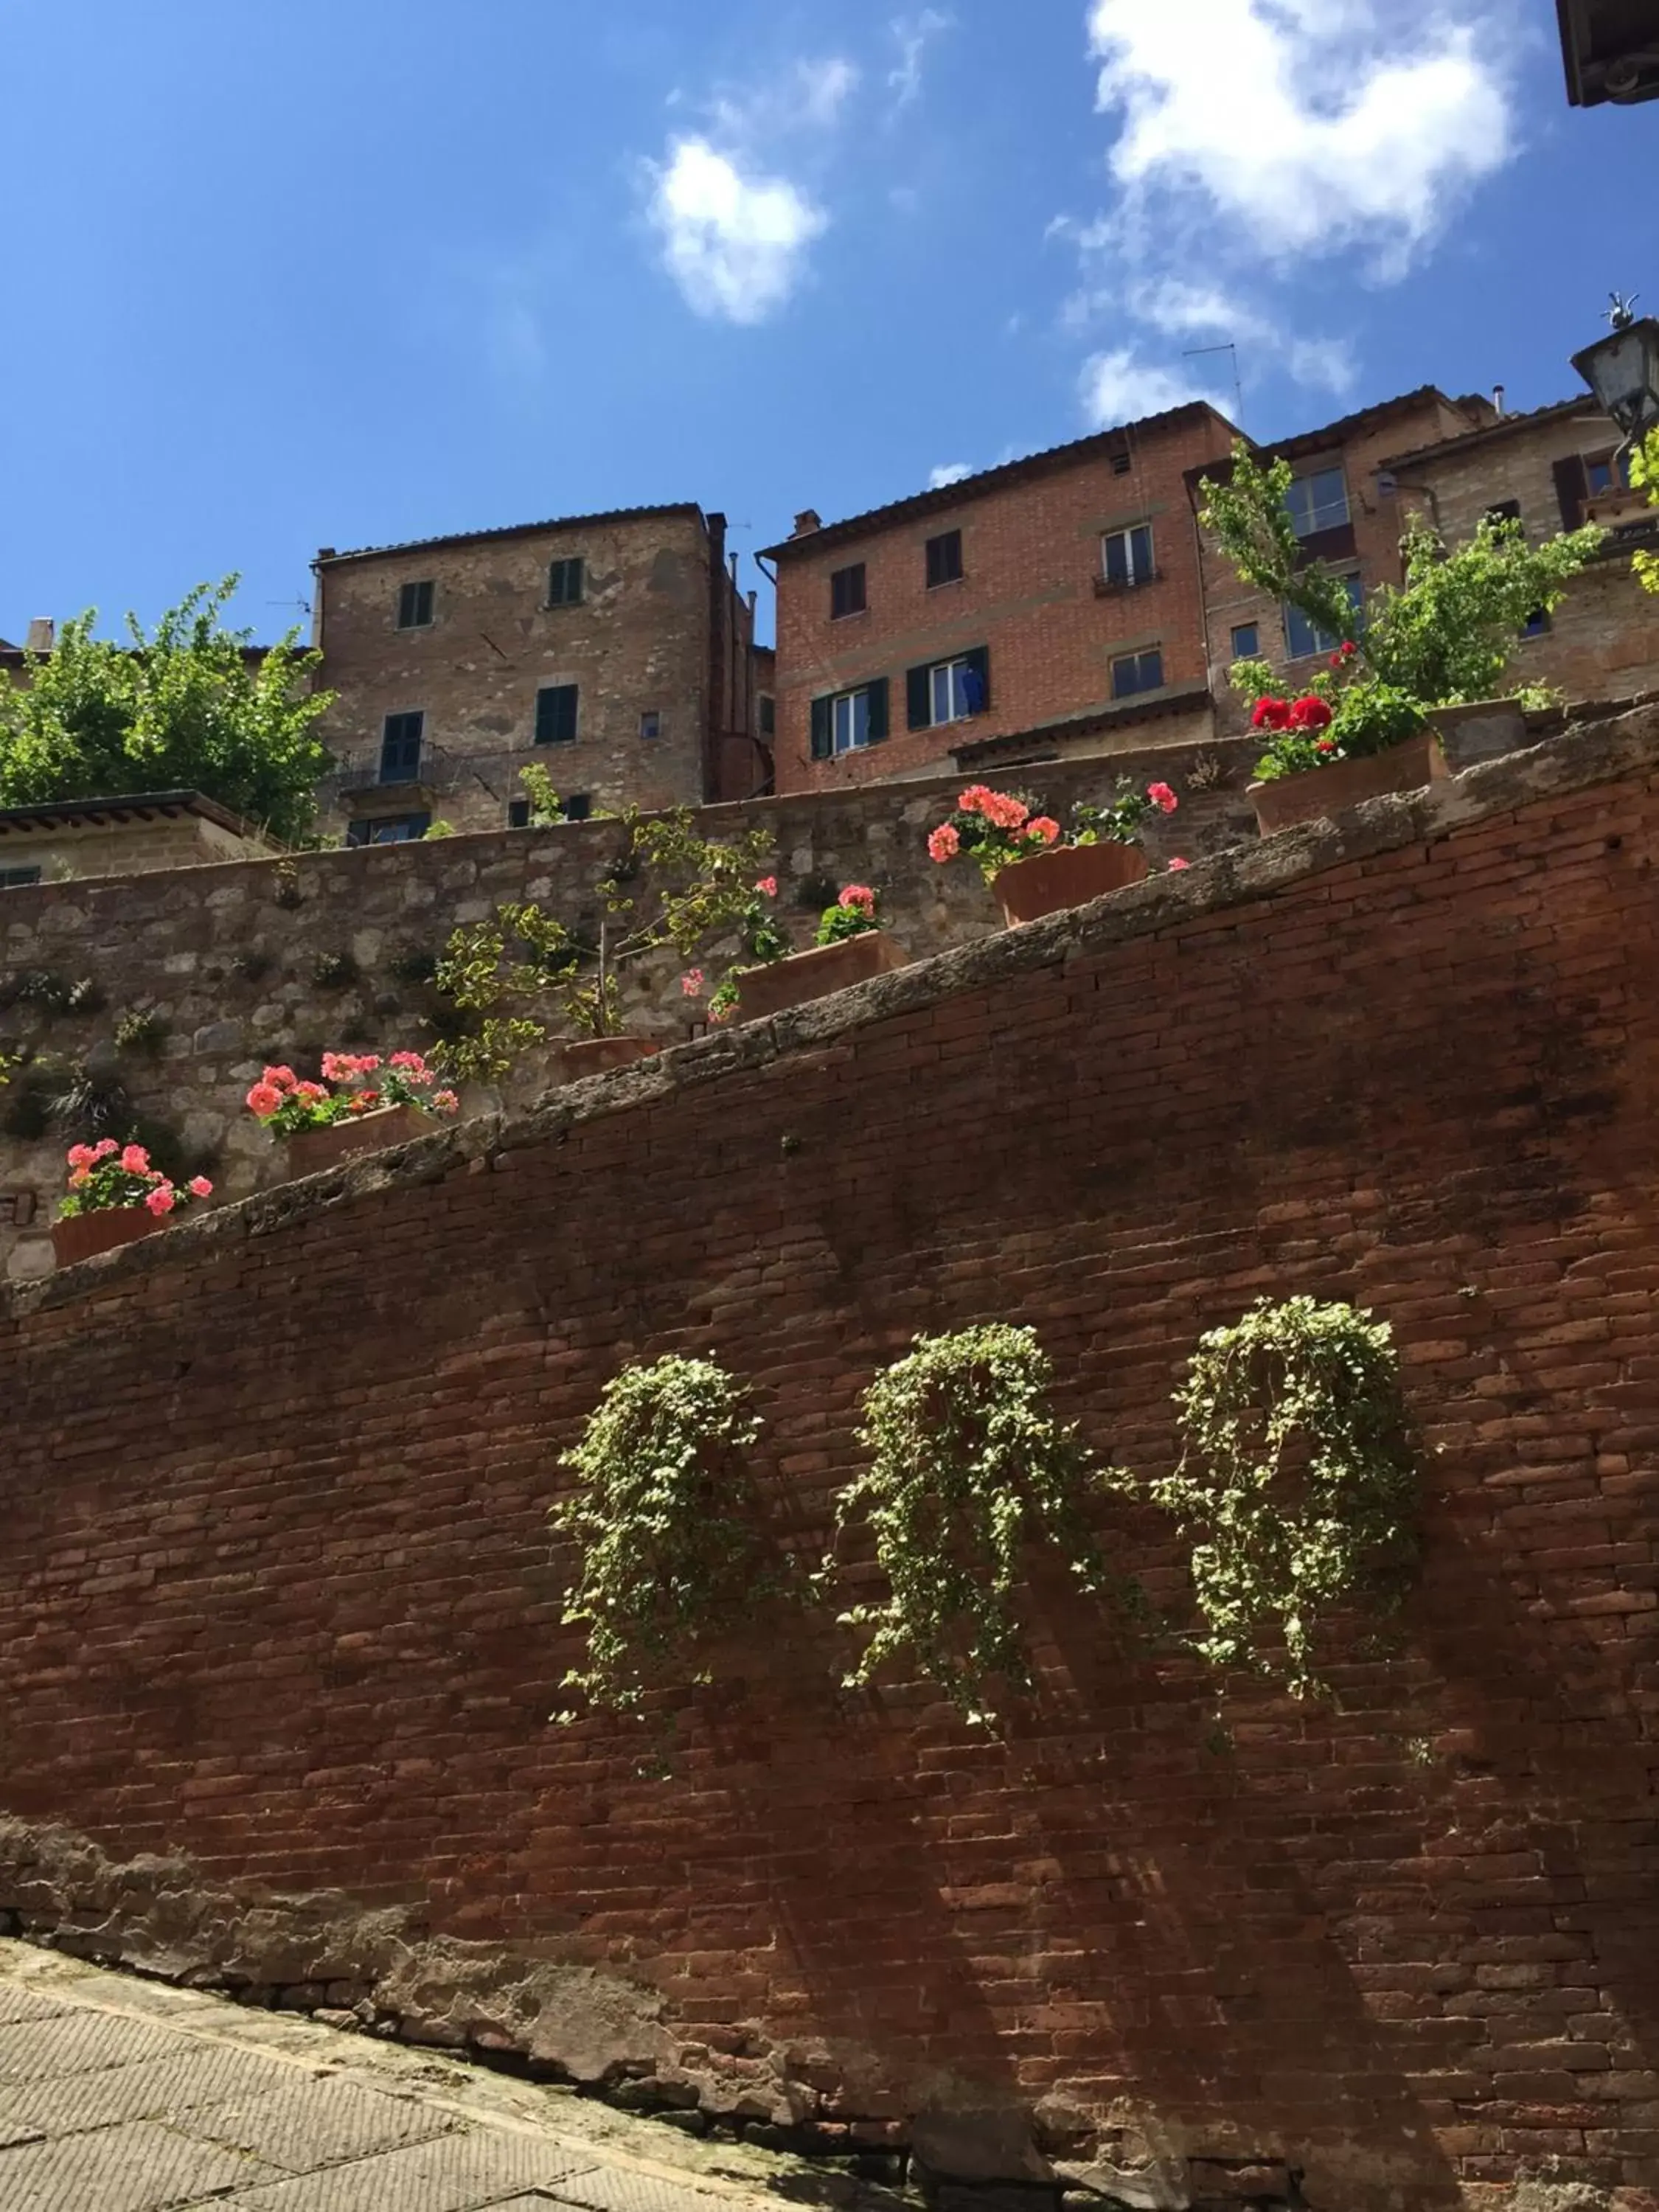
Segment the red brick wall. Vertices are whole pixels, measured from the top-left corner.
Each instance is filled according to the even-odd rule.
[[[1194,526],[1182,472],[1227,453],[1231,435],[1220,418],[1206,413],[1129,432],[1130,471],[1117,475],[1103,444],[1008,484],[963,488],[961,499],[816,549],[809,539],[779,557],[777,788],[781,792],[915,774],[929,765],[948,764],[953,746],[1094,711],[1111,703],[1110,660],[1115,654],[1161,642],[1169,689],[1203,684],[1205,650]],[[910,732],[906,726],[905,671],[981,645],[990,649],[990,709],[971,721]],[[815,763],[810,755],[811,699],[886,676],[891,684],[891,736],[886,743]],[[1097,596],[1103,532],[1150,521],[1161,581],[1105,598]],[[924,547],[928,538],[960,528],[965,574],[960,581],[927,588]],[[832,620],[830,576],[858,561],[867,566],[867,612]]]
[[[714,1039],[622,1084],[618,1109],[455,1140],[449,1172],[408,1173],[323,1207],[267,1197],[1,1315],[0,1812],[87,1832],[114,1852],[185,1851],[210,1880],[342,1890],[365,1905],[410,1902],[437,1932],[528,1942],[653,1984],[676,2056],[690,2068],[792,2079],[830,2116],[902,2113],[930,2098],[1033,2110],[1052,2143],[1134,2122],[1187,2153],[1287,2158],[1322,2212],[1506,2203],[1517,2174],[1659,2191],[1659,1198],[1655,1170],[1659,716],[1508,764],[1340,845],[1329,826],[873,986],[864,1010]],[[1031,1596],[1047,1693],[1006,1747],[965,1734],[922,1684],[840,1694],[833,1628],[734,1623],[730,1680],[685,1700],[676,1776],[643,1779],[632,1741],[605,1721],[546,1724],[574,1645],[544,1529],[561,1450],[623,1359],[710,1349],[754,1384],[768,1425],[759,1461],[781,1526],[815,1540],[852,1466],[859,1393],[915,1332],[999,1316],[1036,1323],[1090,1441],[1131,1468],[1168,1463],[1170,1391],[1200,1329],[1298,1291],[1360,1301],[1394,1324],[1422,1438],[1425,1566],[1400,1657],[1339,1662],[1335,1708],[1302,1707],[1242,1685],[1215,1739],[1216,1686],[1176,1657],[1131,1659],[1043,1572]],[[1178,1605],[1176,1560],[1151,1520],[1108,1512],[1111,1549]]]

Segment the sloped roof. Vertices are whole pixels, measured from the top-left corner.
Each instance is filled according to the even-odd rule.
[[[461,532],[351,550],[320,549],[312,566],[316,568],[438,548],[535,535],[546,532],[672,515],[703,518],[703,510],[694,501],[629,507]]]
[[[1386,464],[1390,469],[1413,465],[1430,457],[1454,454],[1554,419],[1565,419],[1579,414],[1601,417],[1599,407],[1592,395],[1587,392],[1571,399],[1544,405],[1534,410],[1505,415],[1460,435],[1390,457]]]

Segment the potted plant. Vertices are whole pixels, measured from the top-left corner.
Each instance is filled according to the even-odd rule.
[[[1082,804],[1073,808],[1069,830],[1051,816],[1035,814],[1021,799],[975,784],[963,792],[952,813],[930,833],[927,842],[931,859],[942,866],[965,853],[975,862],[1001,906],[1006,926],[1017,926],[1143,881],[1149,870],[1139,841],[1144,825],[1153,814],[1176,811],[1179,801],[1169,784],[1155,781],[1139,793],[1125,780],[1106,807]]]
[[[1300,613],[1316,636],[1344,641],[1316,676],[1291,693],[1260,658],[1237,661],[1231,675],[1268,742],[1250,793],[1264,836],[1387,791],[1414,789],[1448,772],[1436,724],[1449,729],[1460,717],[1485,723],[1477,747],[1486,752],[1523,734],[1527,687],[1506,702],[1496,696],[1529,618],[1558,605],[1569,579],[1596,555],[1607,534],[1594,526],[1530,545],[1518,520],[1487,516],[1468,543],[1449,550],[1436,530],[1413,520],[1400,541],[1405,580],[1360,595],[1358,580],[1309,559],[1287,504],[1295,477],[1288,460],[1263,466],[1241,441],[1222,480],[1203,479],[1200,520],[1245,583]]]
[[[659,1041],[625,1032],[622,989],[633,970],[669,948],[692,957],[707,940],[738,928],[750,935],[755,921],[754,869],[766,849],[766,833],[750,830],[722,844],[701,837],[689,808],[652,817],[630,807],[611,824],[616,842],[599,883],[601,915],[596,932],[578,931],[532,902],[503,903],[489,920],[455,931],[434,978],[436,987],[471,1024],[464,1033],[446,1037],[438,1052],[447,1070],[487,1081],[507,1076],[527,1050],[552,1045],[555,1073],[563,1081],[655,1053]],[[556,1035],[540,1013],[550,1005],[564,1034]]]
[[[166,1225],[174,1213],[193,1200],[209,1197],[214,1186],[200,1175],[180,1186],[153,1165],[143,1146],[106,1139],[93,1146],[77,1144],[67,1152],[68,1186],[51,1231],[56,1263],[66,1267],[147,1235]]]
[[[437,1078],[419,1053],[404,1050],[381,1057],[329,1052],[322,1055],[322,1082],[301,1079],[287,1066],[268,1066],[246,1096],[246,1107],[276,1140],[284,1143],[290,1179],[319,1172],[344,1158],[400,1145],[422,1133],[429,1116],[454,1115],[459,1103],[453,1091],[434,1089]]]
[[[711,999],[710,1018],[717,1024],[736,1012],[744,1020],[763,1018],[905,965],[903,951],[881,927],[878,918],[878,894],[870,885],[849,884],[842,889],[835,903],[822,911],[812,948],[730,971]]]

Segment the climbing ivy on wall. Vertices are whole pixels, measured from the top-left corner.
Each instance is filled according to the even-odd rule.
[[[1032,1684],[1031,1660],[1014,1602],[1028,1546],[1040,1540],[1055,1546],[1081,1589],[1095,1593],[1121,1589],[1107,1570],[1089,1529],[1085,1506],[1103,1486],[1073,1427],[1061,1427],[1049,1406],[1054,1370],[1032,1329],[995,1323],[915,1340],[915,1351],[878,1376],[865,1395],[860,1443],[872,1455],[869,1468],[840,1494],[836,1529],[866,1521],[888,1589],[885,1597],[851,1605],[840,1619],[872,1632],[848,1685],[866,1685],[890,1658],[909,1656],[975,1724],[989,1724],[994,1680],[1021,1690]],[[831,1583],[842,1574],[832,1554],[819,1581]]]
[[[1186,1448],[1177,1468],[1146,1486],[1193,1544],[1189,1560],[1198,1607],[1206,1624],[1195,1647],[1218,1668],[1247,1667],[1278,1680],[1298,1698],[1324,1691],[1312,1656],[1316,1630],[1334,1609],[1357,1607],[1387,1613],[1401,1602],[1415,1556],[1416,1466],[1390,1328],[1351,1306],[1300,1297],[1276,1304],[1262,1299],[1236,1324],[1203,1336],[1175,1402]]]
[[[580,1486],[550,1514],[554,1529],[576,1545],[580,1559],[562,1618],[587,1630],[586,1662],[566,1674],[563,1686],[594,1706],[635,1713],[653,1686],[709,1679],[697,1653],[709,1635],[743,1618],[768,1582],[743,1454],[761,1431],[744,1388],[714,1361],[672,1356],[625,1369],[608,1384],[578,1443],[562,1458]],[[562,1722],[577,1717],[573,1707],[555,1716]]]

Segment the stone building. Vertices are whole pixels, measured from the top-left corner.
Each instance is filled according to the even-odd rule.
[[[1619,457],[1622,434],[1588,395],[1527,413],[1501,416],[1437,443],[1397,452],[1385,464],[1404,511],[1422,514],[1452,544],[1467,541],[1486,514],[1516,518],[1534,543],[1589,520],[1602,523],[1609,532],[1599,559],[1572,581],[1560,605],[1530,623],[1510,667],[1513,681],[1547,683],[1576,702],[1628,698],[1659,685],[1659,601],[1644,591],[1632,572],[1631,553],[1659,544],[1659,514],[1626,488]]]
[[[1389,468],[1389,457],[1412,445],[1425,447],[1464,436],[1495,419],[1495,410],[1483,398],[1451,400],[1431,385],[1257,451],[1263,465],[1285,459],[1295,471],[1290,507],[1309,560],[1322,560],[1347,579],[1356,605],[1376,585],[1401,579],[1399,542],[1408,516]],[[1237,735],[1249,726],[1249,710],[1228,682],[1229,668],[1237,659],[1260,656],[1286,671],[1286,684],[1317,670],[1340,640],[1323,636],[1297,610],[1278,604],[1241,580],[1207,533],[1200,532],[1202,592],[1208,639],[1209,679],[1218,733]],[[1204,503],[1200,481],[1225,469],[1189,469],[1187,489],[1194,514]]]
[[[192,792],[173,792],[100,799],[77,799],[0,809],[0,891],[74,879],[147,873],[232,860],[264,858],[275,849],[258,830],[211,799]]]
[[[345,553],[325,548],[317,556],[314,640],[323,653],[322,682],[337,696],[321,732],[341,765],[323,787],[324,826],[344,830],[348,843],[397,842],[421,836],[437,819],[465,830],[521,824],[529,815],[520,771],[537,761],[577,815],[633,802],[649,808],[751,796],[770,784],[756,675],[753,597],[741,594],[726,558],[724,517],[684,504],[617,511]]]
[[[1006,758],[1004,763],[1208,737],[1211,723],[1199,556],[1185,472],[1224,458],[1237,433],[1212,408],[1195,403],[992,470],[828,526],[808,509],[787,541],[769,550],[778,576],[777,788],[787,792],[923,775]]]

